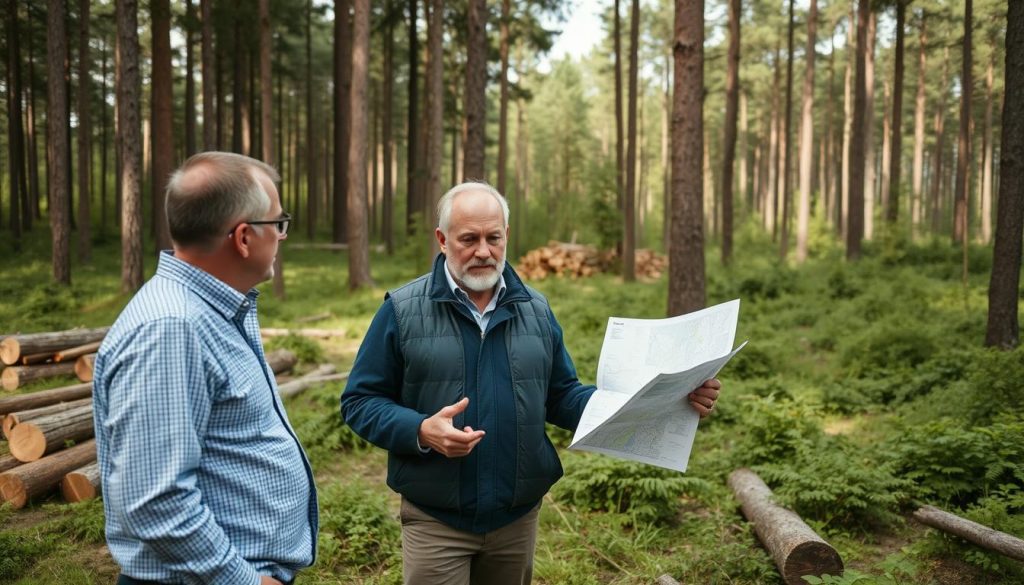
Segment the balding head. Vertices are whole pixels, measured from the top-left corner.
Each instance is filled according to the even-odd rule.
[[[505,227],[509,224],[509,209],[506,199],[493,187],[485,182],[470,181],[462,183],[453,187],[440,198],[437,205],[438,227],[444,234],[448,234],[451,224],[452,210],[455,199],[463,194],[474,193],[485,193],[497,203],[503,216]],[[473,205],[486,204],[486,202],[474,201]]]
[[[238,154],[222,152],[204,152],[191,157],[171,176],[167,187],[166,208],[171,237],[176,246],[208,249],[213,246],[219,237],[226,235],[234,223],[248,219],[261,218],[267,214],[271,205],[270,197],[259,181],[259,174],[263,174],[275,184],[281,181],[277,171],[263,162]]]

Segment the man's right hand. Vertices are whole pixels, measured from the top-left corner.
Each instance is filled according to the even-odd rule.
[[[454,427],[453,422],[454,417],[465,410],[470,402],[467,396],[453,405],[444,407],[435,414],[421,423],[418,434],[419,443],[421,447],[428,447],[450,458],[467,456],[484,436],[485,432],[481,430],[474,430],[467,425],[462,431]]]

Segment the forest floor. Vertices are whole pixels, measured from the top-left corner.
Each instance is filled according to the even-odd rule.
[[[1024,352],[994,354],[980,349],[984,332],[990,248],[971,248],[967,287],[960,282],[960,253],[944,242],[913,244],[897,239],[868,244],[864,260],[850,267],[823,233],[818,254],[802,267],[777,262],[774,245],[749,231],[738,237],[736,250],[745,250],[728,269],[719,266],[716,249],[708,252],[708,305],[740,297],[742,303],[737,343],[749,338],[750,344],[720,375],[725,389],[715,415],[700,425],[688,472],[684,475],[564,449],[569,433],[551,429],[567,474],[543,501],[534,582],[553,585],[642,584],[667,573],[683,583],[778,583],[780,577],[725,484],[727,474],[741,465],[755,468],[785,504],[796,509],[843,557],[848,571],[828,583],[894,584],[899,583],[979,584],[1024,582],[1024,566],[938,534],[908,519],[916,501],[963,511],[1024,538],[1024,473],[1013,445],[995,451],[987,440],[1010,444],[1024,426],[1012,406],[1020,403]],[[302,583],[400,583],[401,571],[396,495],[385,488],[386,454],[359,441],[339,419],[341,382],[315,388],[287,401],[288,414],[311,458],[319,487],[322,522],[318,563],[300,576]],[[300,357],[299,373],[325,361],[347,371],[385,291],[420,274],[427,261],[421,250],[409,246],[392,257],[373,254],[374,289],[348,293],[345,253],[295,248],[284,247],[287,300],[274,299],[267,283],[259,302],[263,327],[294,327],[297,319],[327,312],[327,318],[300,326],[346,330],[345,337],[313,342],[297,337],[276,338],[267,344],[292,348]],[[103,542],[101,502],[66,505],[56,496],[33,501],[23,510],[0,509],[0,582],[21,584],[112,583],[118,570]],[[120,293],[117,243],[99,243],[91,265],[75,264],[70,290],[49,284],[48,244],[37,236],[0,276],[0,331],[39,331],[110,324],[130,297]],[[530,283],[549,297],[582,380],[592,383],[608,316],[657,318],[665,315],[667,279],[626,283],[613,274],[578,280],[556,278]],[[1009,397],[980,415],[968,388],[986,379],[985,390]],[[24,389],[30,391],[67,382],[54,381]],[[150,255],[146,274],[156,266]]]

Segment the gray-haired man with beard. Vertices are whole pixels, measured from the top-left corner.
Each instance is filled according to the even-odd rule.
[[[429,273],[389,293],[372,322],[356,358],[341,404],[345,420],[360,436],[389,451],[388,485],[402,495],[403,568],[405,583],[522,585],[530,582],[540,500],[563,472],[558,457],[545,432],[545,422],[574,430],[595,387],[581,384],[562,339],[562,330],[544,297],[526,285],[505,262],[509,211],[504,197],[486,183],[464,183],[453,188],[439,200],[436,236],[441,252]],[[690,402],[702,416],[708,414],[718,395],[719,383],[713,379],[690,395]]]

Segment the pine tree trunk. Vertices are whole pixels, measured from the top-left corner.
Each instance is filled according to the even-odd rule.
[[[314,240],[318,207],[318,162],[317,143],[318,137],[316,133],[317,119],[314,109],[312,70],[312,0],[308,0],[306,14],[306,60],[305,85],[307,137],[305,152],[305,158],[307,169],[307,215],[306,220],[307,236],[310,241]]]
[[[623,250],[623,277],[626,282],[635,281],[636,217],[636,181],[637,135],[638,67],[639,22],[640,18],[639,0],[633,0],[630,21],[630,61],[627,112],[627,125],[628,139],[626,157],[626,181],[623,206],[624,229]]]
[[[991,241],[992,233],[991,216],[992,218],[993,172],[993,129],[992,118],[994,101],[993,96],[994,66],[996,51],[993,50],[991,59],[986,69],[986,103],[984,129],[984,157],[982,167],[981,202],[981,242],[987,244]]]
[[[953,242],[964,244],[964,256],[966,260],[966,252],[968,224],[968,200],[969,166],[971,146],[970,137],[972,112],[971,107],[973,81],[972,76],[972,8],[973,0],[965,0],[964,33],[962,43],[962,55],[960,125],[959,134],[956,179]]]
[[[486,0],[468,0],[468,17],[466,75],[464,101],[464,112],[466,123],[463,172],[464,180],[485,180],[486,85],[487,79],[487,57],[488,47],[486,29],[488,9]]]
[[[1021,260],[1022,235],[1024,235],[1024,1],[1012,0],[1008,6],[1005,45],[1005,77],[1000,158],[999,200],[990,286],[986,340],[986,346],[1008,349],[1015,347],[1019,342],[1018,304]]]
[[[850,159],[853,136],[853,73],[855,68],[856,54],[855,48],[856,28],[853,11],[850,15],[846,43],[847,62],[844,77],[844,103],[842,157],[842,166],[840,175],[842,179],[841,198],[838,214],[839,218],[839,233],[844,241],[848,236],[850,199],[850,175],[851,163]]]
[[[20,52],[18,44],[18,31],[19,25],[17,16],[18,4],[17,0],[8,0],[8,10],[6,27],[7,33],[8,65],[7,69],[8,157],[8,169],[10,204],[9,218],[14,251],[19,252],[21,248],[22,220],[21,199],[19,195],[20,175],[24,166],[23,156],[24,152],[22,132],[20,62]]]
[[[672,123],[672,213],[669,280],[668,315],[678,315],[702,308],[706,303],[704,252],[701,167],[703,144],[703,127],[702,104],[704,82],[703,73],[704,11],[703,0],[675,0],[674,34],[672,47],[674,58],[674,77]]]
[[[732,256],[733,234],[733,206],[734,202],[733,175],[736,154],[737,118],[740,97],[739,76],[740,42],[740,23],[741,11],[740,0],[730,0],[728,5],[729,23],[729,38],[726,80],[726,102],[722,175],[722,233],[721,256],[723,264],[729,264]],[[745,150],[741,148],[740,155],[741,160],[740,185],[741,197],[745,190],[746,176]],[[744,127],[746,123],[745,107],[743,117]]]
[[[798,213],[797,240],[796,260],[801,263],[807,259],[810,211],[813,146],[814,65],[815,57],[817,6],[817,0],[811,0],[807,19],[808,35],[806,54],[806,65],[802,101],[802,112],[800,150],[800,197]]]
[[[77,135],[78,147],[78,173],[79,197],[78,220],[78,258],[83,263],[88,263],[91,258],[91,175],[91,154],[92,150],[91,139],[91,108],[90,99],[92,95],[90,73],[91,62],[89,51],[89,0],[79,0],[79,48],[77,106],[79,123]]]
[[[140,126],[140,84],[138,24],[138,8],[136,0],[122,0],[117,3],[118,53],[118,85],[117,92],[118,140],[120,147],[120,162],[122,222],[122,291],[128,293],[137,291],[143,284],[142,217],[140,154],[141,149]]]
[[[427,141],[426,156],[426,178],[424,204],[424,228],[429,230],[437,225],[435,206],[441,195],[441,176],[444,153],[443,102],[444,101],[443,66],[444,2],[440,0],[431,0],[429,8],[428,35],[428,53],[426,77],[427,111],[425,116]],[[499,176],[503,178],[503,174],[499,167]],[[503,187],[499,187],[499,191],[504,193]],[[436,238],[430,238],[431,242],[436,242]]]
[[[902,113],[904,74],[904,42],[906,3],[902,0],[897,0],[896,7],[896,37],[893,93],[889,171],[890,175],[888,204],[886,210],[886,218],[888,222],[895,223],[898,219],[901,191],[902,121]]]
[[[348,161],[350,130],[350,104],[352,68],[352,28],[350,22],[350,15],[351,0],[335,0],[334,47],[334,148],[333,165],[334,173],[332,238],[335,243],[346,241],[348,170]]]
[[[623,213],[625,194],[625,167],[624,150],[626,139],[623,118],[623,108],[621,30],[621,17],[620,0],[614,0],[613,30],[614,66],[615,110],[614,114],[616,131],[615,153],[616,175],[616,209]],[[616,243],[616,251],[621,253],[623,245],[622,236],[618,236]]]
[[[417,26],[418,22],[418,13],[417,0],[409,0],[409,20],[408,27],[409,41],[407,130],[406,135],[406,180],[407,184],[406,205],[406,234],[415,235],[416,213],[423,207],[419,197],[421,180],[418,173],[419,165],[418,155],[419,129],[419,103],[420,99],[418,82],[419,72],[419,46]]]
[[[185,149],[185,158],[189,157],[196,152],[196,145],[195,126],[197,117],[195,99],[195,85],[194,70],[195,66],[194,51],[195,40],[194,35],[194,26],[196,19],[194,4],[193,0],[186,0],[185,28],[184,32],[186,53],[185,64],[185,93],[184,97]]]
[[[212,5],[214,0],[200,0],[202,26],[201,65],[203,112],[203,150],[209,151],[217,149],[216,117],[215,108],[215,87],[216,83],[215,56],[213,45]]]
[[[394,210],[393,160],[392,155],[394,146],[393,142],[392,121],[393,88],[394,29],[393,23],[389,19],[384,32],[383,101],[382,139],[384,146],[383,161],[382,230],[386,253],[390,256],[394,251],[394,228],[393,224]],[[391,0],[387,0],[386,13],[390,14],[392,9]]]
[[[34,19],[31,9],[27,14],[28,58],[28,84],[25,89],[26,97],[25,127],[23,137],[27,155],[28,193],[23,191],[20,207],[22,218],[22,228],[27,231],[31,229],[33,221],[41,218],[40,202],[41,200],[39,174],[38,147],[36,119],[36,89],[34,42]],[[23,171],[19,171],[19,185],[24,185],[26,178]],[[19,72],[15,77],[18,86],[21,87],[20,63],[18,67]],[[26,160],[22,157],[23,165]],[[11,35],[12,41],[15,35]]]
[[[793,70],[794,52],[794,0],[790,0],[789,13],[788,38],[787,44],[788,48],[786,83],[785,125],[783,139],[784,149],[782,171],[782,205],[780,246],[779,257],[785,259],[789,251],[790,207],[792,198],[790,194],[790,171],[791,165],[790,158],[791,146]]]
[[[349,148],[347,233],[349,248],[349,286],[352,290],[373,284],[370,273],[366,202],[367,198],[366,159],[366,147],[368,135],[367,104],[367,91],[369,78],[370,22],[370,0],[354,0],[354,4],[350,109],[350,121],[352,133]]]
[[[71,280],[70,263],[70,225],[68,184],[69,176],[68,160],[66,155],[69,144],[67,121],[69,116],[67,87],[64,80],[67,64],[67,42],[64,0],[49,0],[47,7],[47,64],[48,70],[47,131],[48,185],[51,196],[51,205],[49,209],[52,244],[53,277],[59,284],[70,285]]]
[[[779,66],[781,59],[781,40],[779,39],[776,44],[773,66],[774,70],[771,103],[771,123],[768,165],[766,198],[764,208],[764,223],[766,230],[771,232],[773,243],[777,235],[777,215],[780,179],[779,175],[781,139],[781,124],[779,91],[781,83],[781,70]]]
[[[880,159],[881,175],[878,184],[880,191],[880,198],[882,209],[883,219],[885,219],[889,204],[890,173],[891,167],[891,112],[889,106],[892,100],[891,93],[891,83],[887,80],[883,80],[883,109],[882,150]]]
[[[875,83],[874,79],[877,18],[877,14],[873,10],[869,15],[867,34],[867,50],[865,56],[865,82],[864,145],[865,154],[864,161],[863,226],[863,239],[871,240],[873,236],[874,206],[876,195],[876,159],[874,137],[874,93]]]
[[[924,218],[924,192],[923,188],[924,166],[926,85],[926,27],[925,12],[922,11],[920,19],[920,29],[918,59],[918,79],[915,103],[915,119],[912,188],[912,231],[916,233]]]
[[[153,156],[152,171],[152,195],[155,223],[156,245],[157,251],[172,248],[165,209],[166,185],[174,166],[173,97],[170,33],[170,23],[171,17],[169,0],[151,0],[153,56],[152,73],[152,152]]]
[[[941,230],[941,194],[943,163],[943,153],[945,145],[944,118],[948,85],[949,50],[947,46],[943,55],[941,82],[939,86],[939,97],[934,116],[933,128],[935,139],[931,168],[930,199],[931,210],[930,215],[932,232],[936,234]]]
[[[848,260],[854,261],[859,259],[861,254],[861,244],[864,234],[864,205],[865,183],[864,173],[866,165],[865,153],[868,86],[866,80],[867,71],[868,35],[870,16],[870,0],[858,0],[857,18],[856,75],[854,86],[855,92],[849,176],[849,202],[846,256]]]
[[[509,95],[508,80],[509,58],[509,21],[511,17],[511,0],[502,0],[502,11],[500,25],[499,53],[501,62],[499,97],[499,129],[497,175],[497,188],[500,193],[505,194],[507,187],[506,183],[508,150],[508,107]]]
[[[106,104],[107,92],[108,62],[108,46],[104,41],[102,53],[101,77],[102,81],[100,96],[101,96],[101,137],[100,156],[101,160],[100,171],[100,188],[101,202],[100,233],[106,235],[107,222],[108,192],[107,193],[108,179],[107,173],[108,167],[108,108]]]

